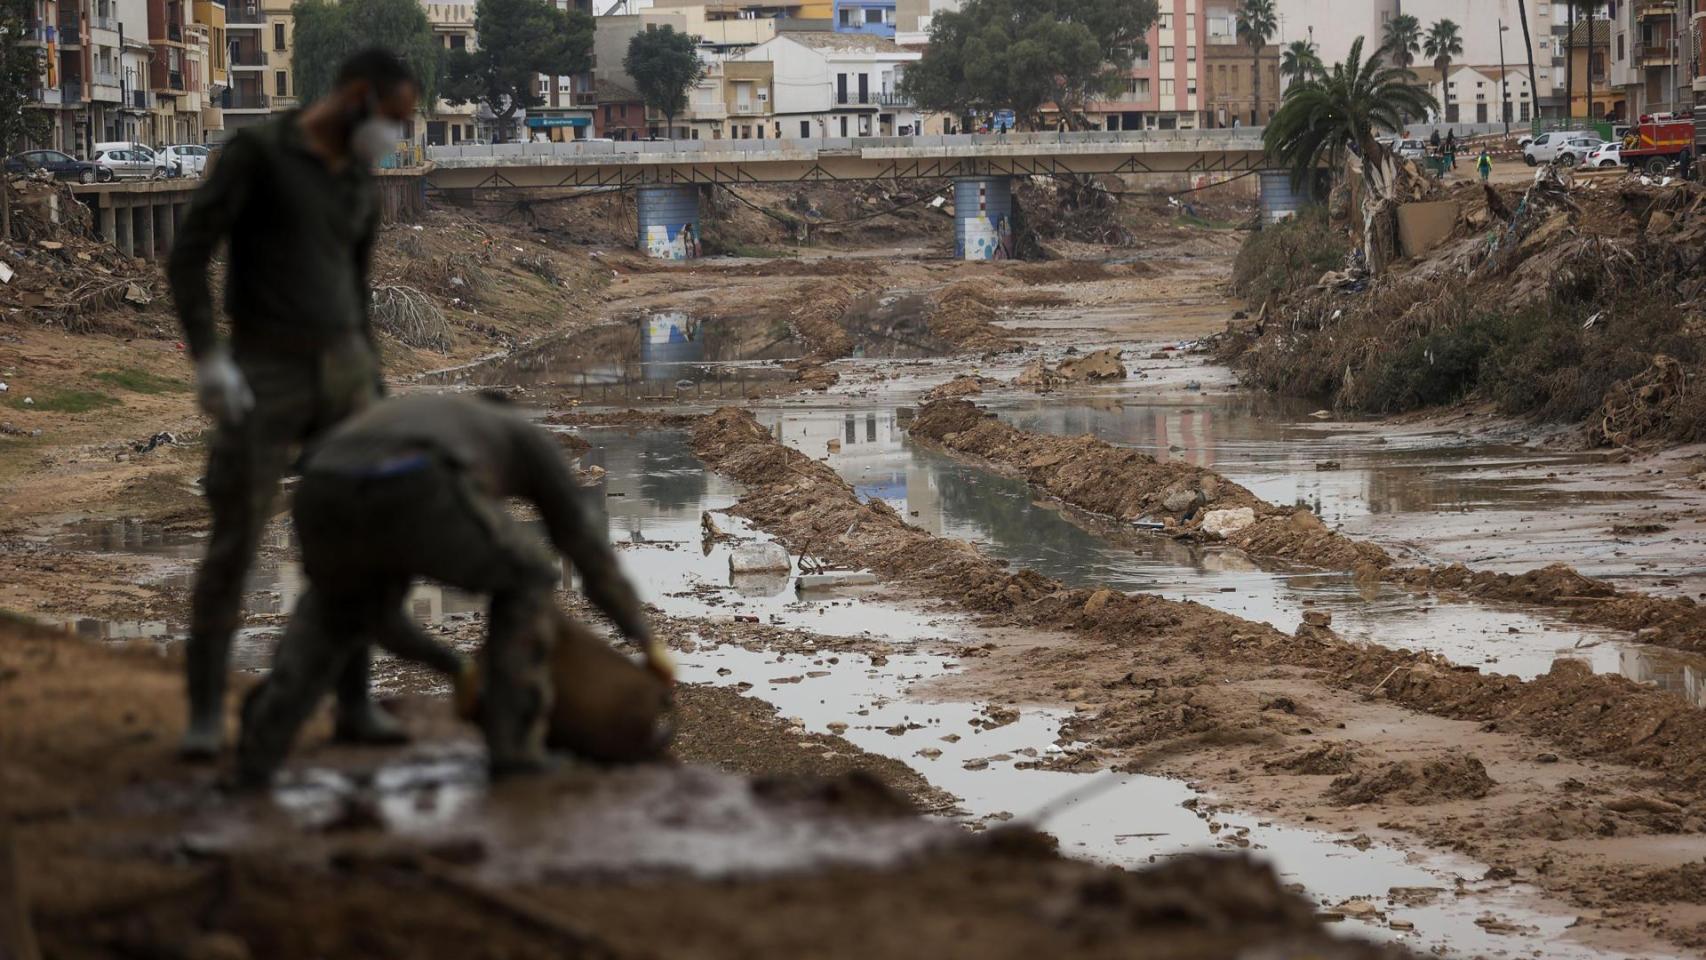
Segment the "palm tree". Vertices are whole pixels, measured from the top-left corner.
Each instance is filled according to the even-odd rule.
[[[1381,273],[1396,245],[1396,222],[1393,183],[1398,174],[1388,152],[1376,139],[1376,129],[1401,130],[1409,116],[1422,116],[1438,104],[1410,69],[1386,65],[1385,58],[1393,53],[1384,45],[1362,60],[1364,37],[1354,41],[1347,59],[1317,78],[1293,84],[1264,134],[1265,152],[1290,169],[1293,187],[1302,187],[1322,166],[1337,173],[1349,152],[1360,157],[1365,187],[1363,208],[1365,255],[1371,270]]]
[[[1314,78],[1323,73],[1325,68],[1314,42],[1306,40],[1298,40],[1290,43],[1282,52],[1278,71],[1291,82]]]
[[[1421,29],[1419,20],[1413,15],[1404,14],[1395,17],[1386,23],[1382,49],[1389,51],[1394,64],[1407,69],[1414,63],[1415,57],[1421,53]]]
[[[1431,25],[1424,42],[1424,51],[1440,74],[1442,110],[1447,113],[1447,122],[1455,122],[1455,118],[1449,116],[1450,108],[1448,89],[1448,73],[1453,58],[1462,56],[1464,51],[1459,26],[1449,19],[1442,19]]]
[[[1253,102],[1252,115],[1252,125],[1261,125],[1261,54],[1268,41],[1277,30],[1277,19],[1273,0],[1240,0],[1237,12],[1237,36],[1250,46],[1253,58],[1252,73]]]

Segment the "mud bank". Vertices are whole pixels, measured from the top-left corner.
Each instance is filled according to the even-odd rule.
[[[337,750],[320,745],[321,728],[302,749],[302,774],[287,778],[269,799],[222,795],[211,772],[173,762],[170,737],[181,708],[176,665],[149,650],[104,647],[5,622],[0,627],[1,841],[16,858],[26,909],[47,956],[280,958],[439,957],[883,956],[959,954],[1019,958],[1039,955],[1225,957],[1260,947],[1335,958],[1403,957],[1407,952],[1330,938],[1306,900],[1283,889],[1270,870],[1240,857],[1184,857],[1150,871],[1129,873],[1061,859],[1039,835],[1012,829],[976,835],[920,819],[873,780],[748,779],[693,766],[571,771],[546,779],[485,788],[476,747],[449,727],[443,704],[397,703],[418,742],[406,751]]]
[[[1577,622],[1632,631],[1644,642],[1690,650],[1706,648],[1706,611],[1689,598],[1669,598],[1622,590],[1605,581],[1583,576],[1562,563],[1520,574],[1475,571],[1459,563],[1435,567],[1404,566],[1379,546],[1349,538],[1330,529],[1305,508],[1276,506],[1212,471],[1178,462],[1167,462],[1087,436],[1061,437],[1022,431],[994,419],[970,401],[947,399],[925,404],[908,429],[912,437],[979,460],[999,470],[1021,476],[1038,489],[1075,507],[1129,522],[1144,519],[1162,520],[1174,536],[1215,539],[1203,530],[1203,519],[1210,511],[1251,508],[1254,522],[1225,535],[1224,540],[1252,555],[1339,571],[1425,590],[1563,609]]]

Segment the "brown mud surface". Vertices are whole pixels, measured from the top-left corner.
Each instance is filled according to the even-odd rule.
[[[946,955],[974,949],[981,957],[1130,956],[1213,958],[1278,947],[1286,955],[1356,958],[1407,954],[1329,938],[1307,901],[1283,889],[1271,870],[1236,857],[1189,856],[1152,870],[1130,873],[1063,860],[1037,835],[1010,828],[977,835],[922,821],[875,780],[774,777],[751,780],[690,766],[574,771],[483,790],[461,773],[430,772],[460,762],[443,704],[397,703],[416,736],[440,745],[425,767],[385,767],[378,752],[324,747],[324,721],[307,732],[301,760],[323,770],[318,781],[292,781],[269,799],[222,794],[209,770],[178,765],[169,754],[181,707],[175,663],[150,649],[114,649],[9,622],[0,626],[0,840],[15,858],[25,907],[47,956],[322,957],[801,956]],[[749,736],[777,741],[761,716]]]
[[[1531,682],[1455,667],[1436,656],[1347,643],[1327,629],[1304,626],[1294,636],[1189,602],[1103,590],[1073,589],[1029,571],[1009,571],[964,543],[937,538],[913,527],[880,501],[865,503],[831,469],[777,442],[745,412],[724,408],[694,427],[694,449],[707,463],[743,484],[747,492],[733,509],[799,553],[878,573],[913,594],[983,614],[988,627],[1014,636],[973,659],[966,675],[941,685],[948,695],[1023,703],[1064,701],[1075,708],[1061,735],[1091,747],[1047,763],[1062,769],[1116,768],[1178,773],[1242,803],[1349,830],[1393,829],[1512,867],[1545,890],[1596,908],[1590,925],[1612,932],[1644,929],[1627,902],[1607,906],[1595,879],[1652,869],[1655,855],[1640,838],[1706,830],[1706,714],[1668,693],[1565,660]],[[1268,778],[1249,775],[1277,756],[1309,748],[1324,738],[1340,747]],[[1327,795],[1335,775],[1381,786],[1337,815]],[[1696,920],[1662,931],[1673,940],[1690,938]],[[1439,759],[1453,749],[1471,754],[1475,762]],[[1413,755],[1427,741],[1437,744],[1432,756]],[[1582,842],[1594,846],[1591,856],[1571,847]]]
[[[1423,590],[1562,609],[1579,622],[1635,632],[1641,641],[1689,650],[1706,648],[1706,610],[1689,598],[1656,596],[1620,589],[1605,581],[1587,577],[1560,563],[1520,574],[1472,570],[1461,564],[1427,567],[1402,566],[1380,546],[1352,539],[1330,529],[1304,507],[1277,507],[1211,470],[1174,461],[1165,461],[1088,436],[1064,437],[1020,431],[993,418],[968,400],[943,399],[923,405],[908,428],[911,436],[1024,478],[1039,490],[1073,506],[1128,522],[1147,519],[1163,522],[1174,536],[1213,538],[1201,530],[1203,518],[1209,511],[1247,507],[1255,512],[1255,521],[1223,538],[1251,555],[1343,571]]]

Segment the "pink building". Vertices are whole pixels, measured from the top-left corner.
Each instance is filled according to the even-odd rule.
[[[1146,54],[1140,57],[1128,74],[1125,89],[1117,98],[1088,105],[1086,112],[1092,128],[1111,130],[1163,129],[1192,129],[1203,125],[1204,97],[1198,87],[1204,75],[1202,60],[1211,36],[1211,25],[1227,33],[1234,32],[1230,0],[1204,7],[1205,0],[1159,0],[1160,17],[1148,33]]]

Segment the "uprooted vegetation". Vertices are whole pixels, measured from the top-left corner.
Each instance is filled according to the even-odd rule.
[[[1706,439],[1706,406],[1686,373],[1706,358],[1706,268],[1706,187],[1684,183],[1655,188],[1634,180],[1576,185],[1543,177],[1527,190],[1459,189],[1456,233],[1425,257],[1372,280],[1337,270],[1350,243],[1346,232],[1318,213],[1254,235],[1240,255],[1235,287],[1261,308],[1253,321],[1235,323],[1223,338],[1220,351],[1247,383],[1272,391],[1321,398],[1339,410],[1388,414],[1470,399],[1490,401],[1503,413],[1584,425],[1592,443],[1621,445]]]

